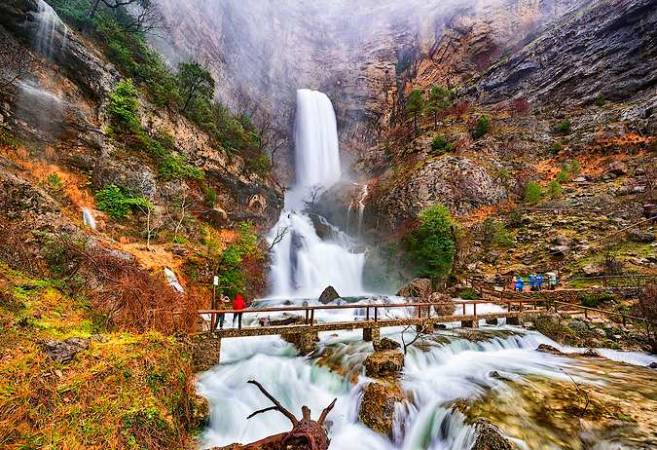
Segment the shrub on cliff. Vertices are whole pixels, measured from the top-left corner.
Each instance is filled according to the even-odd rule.
[[[474,139],[479,139],[485,135],[490,131],[490,120],[488,116],[481,116],[477,121],[474,128],[471,133]]]
[[[97,208],[104,212],[113,219],[118,220],[124,219],[131,211],[140,208],[148,209],[149,201],[144,197],[131,195],[116,185],[112,184],[107,186],[95,194]]]
[[[442,135],[436,135],[432,141],[431,146],[432,153],[435,155],[441,155],[447,152],[454,150],[455,144],[448,141],[446,137]]]
[[[421,211],[418,217],[419,225],[409,236],[407,241],[409,252],[417,269],[417,275],[430,278],[435,281],[444,279],[451,273],[456,251],[455,233],[453,220],[449,211],[444,205],[438,204]]]
[[[556,124],[554,128],[554,131],[560,134],[566,135],[570,133],[572,128],[571,120],[567,119],[563,119]]]
[[[523,197],[525,202],[529,204],[535,204],[539,202],[543,197],[543,193],[540,185],[536,182],[529,182],[526,186],[524,191],[524,195]]]
[[[406,101],[406,112],[409,116],[413,118],[414,129],[417,135],[418,127],[418,119],[422,114],[424,110],[425,106],[425,101],[421,91],[417,89],[413,89],[415,90],[411,91]]]
[[[116,88],[109,96],[109,102],[107,108],[107,112],[116,131],[131,133],[137,132],[141,127],[138,114],[139,102],[138,93],[131,79],[120,81]]]

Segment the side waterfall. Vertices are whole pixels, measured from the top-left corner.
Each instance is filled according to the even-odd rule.
[[[303,89],[297,91],[297,107],[295,125],[295,149],[296,185],[286,194],[285,207],[278,222],[269,235],[269,243],[279,240],[273,249],[270,279],[272,297],[310,298],[319,296],[323,289],[332,284],[343,297],[363,294],[362,275],[366,254],[352,251],[354,244],[349,237],[341,233],[336,236],[320,238],[309,215],[304,210],[308,201],[340,180],[341,168],[335,115],[331,101],[324,93]]]

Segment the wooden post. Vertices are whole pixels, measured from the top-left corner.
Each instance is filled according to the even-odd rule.
[[[378,306],[375,305],[374,308],[374,321],[377,322],[378,320]]]
[[[311,310],[310,325],[314,325],[314,311],[316,310],[312,309]]]

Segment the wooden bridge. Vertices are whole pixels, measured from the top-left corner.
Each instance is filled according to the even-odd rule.
[[[446,324],[457,324],[456,328],[477,328],[482,320],[491,325],[495,325],[503,318],[508,325],[520,325],[542,313],[553,312],[569,316],[580,316],[584,319],[590,319],[596,316],[615,316],[624,323],[630,321],[645,322],[645,319],[589,307],[563,300],[564,295],[577,296],[588,289],[571,289],[523,293],[477,286],[477,291],[482,298],[478,300],[455,300],[437,303],[416,302],[384,304],[356,304],[276,307],[238,310],[204,310],[198,311],[202,324],[201,330],[192,337],[196,343],[206,347],[201,358],[207,361],[198,370],[212,367],[219,358],[222,338],[230,338],[254,336],[279,335],[293,343],[304,353],[312,351],[320,332],[347,330],[362,330],[363,341],[375,341],[379,339],[381,328],[414,326],[419,331],[430,332]],[[356,310],[353,319],[348,321],[320,321],[316,316],[318,312]],[[243,318],[252,315],[261,315],[258,321],[248,321],[249,325],[244,327],[240,319],[235,327],[224,328],[224,322],[241,313]],[[483,304],[501,307],[497,312],[482,312]],[[287,318],[278,320],[271,319],[268,314],[287,313]],[[453,313],[445,314],[452,307]],[[403,311],[403,315],[393,313]]]

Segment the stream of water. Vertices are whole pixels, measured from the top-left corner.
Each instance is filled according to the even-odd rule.
[[[472,340],[455,330],[447,329],[427,339],[421,347],[410,347],[401,382],[409,398],[396,409],[393,435],[389,437],[373,432],[359,421],[358,413],[364,387],[369,381],[363,374],[363,361],[372,350],[372,344],[362,341],[360,331],[321,334],[317,352],[308,357],[299,356],[295,348],[278,337],[254,337],[223,340],[220,365],[200,376],[199,390],[211,403],[210,425],[202,437],[202,446],[209,447],[251,442],[289,429],[289,420],[274,411],[245,420],[250,413],[270,405],[257,389],[245,382],[257,379],[289,409],[299,416],[302,405],[308,405],[316,415],[336,397],[338,402],[329,416],[330,450],[468,450],[475,442],[476,430],[453,405],[456,400],[483,398],[493,392],[501,393],[514,391],[512,385],[528,385],[537,377],[557,382],[603,384],[610,378],[600,369],[580,370],[581,364],[566,354],[583,350],[564,347],[537,333],[501,325],[483,329],[483,338]],[[366,255],[352,251],[354,241],[347,235],[338,231],[323,239],[317,233],[310,217],[304,211],[304,202],[315,189],[326,189],[340,179],[341,171],[334,112],[329,99],[318,91],[301,90],[297,93],[296,144],[297,183],[286,197],[285,210],[270,235],[270,243],[285,230],[283,237],[273,250],[271,276],[271,297],[255,302],[254,308],[277,305],[317,304],[317,297],[326,286],[332,285],[344,296],[353,296],[333,302],[379,303],[400,302],[400,298],[364,295],[361,278]],[[323,322],[363,320],[363,310],[318,311],[316,319]],[[657,359],[643,354],[602,350],[607,359],[643,366]],[[551,345],[567,353],[559,355],[537,352],[536,347],[542,343]],[[401,341],[402,329],[382,329],[385,336]],[[382,307],[382,316],[411,314],[401,309],[387,311]],[[494,305],[479,305],[480,313],[500,310]],[[244,325],[255,323],[260,317],[248,314]],[[514,437],[520,448],[532,448],[522,439]],[[595,448],[634,448],[630,446],[600,446]],[[541,444],[541,449],[562,447]],[[522,419],[523,410],[516,412]]]

